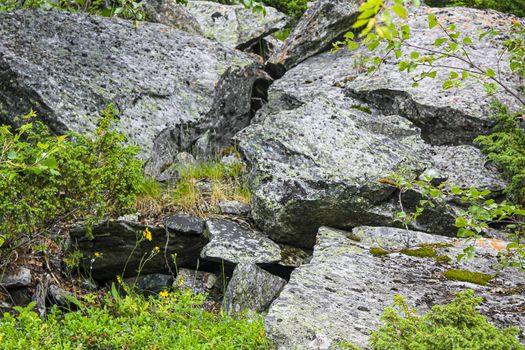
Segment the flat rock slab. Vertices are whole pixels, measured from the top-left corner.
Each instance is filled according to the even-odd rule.
[[[245,49],[260,38],[261,38],[285,27],[290,18],[271,7],[265,7],[266,14],[255,12],[241,5],[226,5],[215,2],[207,1],[192,1],[190,0],[187,5],[187,10],[198,22],[203,31],[204,36],[217,41],[227,47],[232,48]]]
[[[242,262],[264,264],[269,264],[281,261],[281,250],[279,246],[261,233],[244,227],[232,221],[214,219],[206,221],[206,233],[210,241],[202,250],[201,254],[201,258],[208,260],[237,264]]]
[[[499,326],[519,326],[522,338],[525,334],[525,316],[522,311],[525,304],[525,273],[510,268],[503,270],[485,286],[464,282],[447,280],[442,273],[450,269],[464,269],[494,275],[497,271],[492,267],[497,261],[497,253],[507,246],[503,241],[485,239],[476,242],[477,251],[475,259],[459,262],[455,259],[466,245],[464,241],[435,236],[419,232],[383,227],[359,227],[350,232],[323,227],[318,232],[318,240],[311,263],[297,268],[292,274],[290,281],[271,306],[265,321],[266,332],[273,345],[282,350],[303,349],[333,349],[338,341],[345,340],[360,347],[366,348],[370,332],[379,326],[379,317],[387,306],[391,305],[395,294],[400,294],[406,297],[408,304],[422,312],[427,312],[432,305],[451,302],[456,292],[471,288],[484,299],[479,311]],[[451,263],[439,263],[433,258],[424,258],[405,255],[399,251],[408,247],[415,249],[429,244],[438,255],[451,257]],[[380,247],[392,253],[385,256],[373,256],[368,249],[373,247]],[[443,243],[450,245],[440,248]]]
[[[20,267],[13,270],[9,270],[4,272],[0,275],[0,286],[7,289],[12,288],[16,288],[27,287],[31,285],[32,279],[32,275],[31,270],[25,267]]]
[[[128,136],[130,142],[142,147],[144,157],[150,157],[153,149],[153,160],[148,165],[149,172],[155,175],[164,167],[172,163],[178,151],[190,148],[198,138],[208,132],[210,141],[215,144],[227,143],[229,137],[249,123],[251,93],[257,67],[255,60],[240,51],[228,49],[217,43],[196,35],[191,35],[161,24],[141,22],[138,29],[128,20],[57,11],[25,10],[0,14],[0,92],[0,122],[12,124],[14,117],[27,112],[30,108],[35,109],[56,133],[71,131],[86,132],[95,130],[99,112],[110,103],[114,103],[120,114],[119,129]]]
[[[224,298],[224,307],[226,311],[234,313],[239,313],[245,310],[260,312],[266,311],[269,306],[286,284],[286,280],[277,276],[273,275],[252,263],[241,263],[236,266],[227,288]]]
[[[93,230],[93,239],[88,238],[84,227],[78,226],[71,230],[72,249],[79,249],[83,254],[82,264],[85,271],[89,271],[93,279],[103,281],[113,279],[118,275],[131,276],[136,276],[139,264],[144,255],[148,256],[157,246],[160,250],[142,269],[141,274],[169,272],[166,263],[170,264],[171,269],[175,272],[175,266],[171,260],[172,254],[176,253],[176,262],[178,267],[197,267],[199,254],[207,242],[203,234],[190,233],[177,231],[169,228],[148,226],[136,222],[121,220],[110,220],[95,226]],[[134,248],[138,239],[142,239],[146,228],[152,233],[152,241],[144,240],[135,250]],[[169,261],[165,262],[164,251],[167,242],[167,254]],[[122,272],[127,261],[126,272]]]

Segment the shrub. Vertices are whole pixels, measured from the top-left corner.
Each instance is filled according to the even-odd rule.
[[[26,123],[14,131],[10,126],[0,126],[0,232],[5,234],[3,239],[15,244],[21,235],[39,232],[64,219],[83,218],[89,224],[101,219],[106,215],[115,215],[125,213],[133,209],[137,193],[142,180],[142,162],[135,158],[139,148],[125,145],[126,136],[110,128],[116,119],[115,110],[111,106],[103,111],[95,135],[91,138],[75,133],[62,136],[52,136],[45,125],[37,121]],[[34,117],[34,112],[26,117]]]
[[[480,350],[499,349],[504,350],[525,349],[519,342],[517,338],[519,331],[516,327],[500,329],[488,322],[487,318],[479,313],[476,308],[481,302],[482,298],[475,298],[472,290],[457,293],[455,300],[446,305],[436,305],[426,315],[418,316],[415,310],[409,308],[404,298],[400,295],[395,296],[393,306],[386,309],[381,318],[382,324],[377,332],[373,332],[370,341],[374,349],[386,350],[391,349],[429,349],[440,350],[461,349]]]
[[[306,11],[307,7],[307,0],[263,0],[264,4],[275,8],[293,18],[297,19],[302,16],[302,14]]]
[[[131,294],[123,297],[115,292],[101,297],[89,295],[84,298],[85,305],[75,302],[79,310],[65,313],[61,312],[55,307],[46,318],[41,318],[33,311],[34,303],[24,308],[17,307],[17,314],[4,313],[0,323],[0,348],[5,349],[145,349],[268,349],[261,317],[256,315],[250,316],[243,314],[233,317],[222,313],[214,314],[203,309],[204,295],[193,295],[191,291],[177,291],[173,292],[163,291],[157,298]]]
[[[425,3],[430,6],[442,7],[455,6],[461,6],[477,8],[482,9],[493,9],[502,12],[514,14],[520,17],[525,17],[525,7],[522,0],[507,0],[503,1],[497,0],[426,0]]]
[[[509,112],[508,108],[496,101],[494,105],[496,124],[494,128],[488,136],[479,136],[476,141],[487,155],[488,159],[494,162],[511,180],[511,184],[506,190],[514,201],[521,204],[525,204],[525,130],[520,128],[518,119],[516,119],[517,115],[513,115]]]

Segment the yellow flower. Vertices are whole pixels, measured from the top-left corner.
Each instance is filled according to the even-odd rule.
[[[117,279],[117,281],[120,285],[123,281],[123,280],[121,276],[119,275],[117,275],[116,277]]]
[[[158,253],[157,254],[160,252],[160,248],[157,246],[155,246],[154,249],[154,253]]]
[[[143,237],[144,236],[146,240],[151,241],[152,241],[152,234],[149,230],[149,228],[146,228],[143,233]]]
[[[169,292],[165,290],[164,290],[160,292],[159,295],[164,298],[167,298],[169,296]]]
[[[94,256],[97,258],[102,257],[103,254],[100,252],[94,252]]]
[[[3,334],[0,334],[0,342],[3,341],[4,337]]]

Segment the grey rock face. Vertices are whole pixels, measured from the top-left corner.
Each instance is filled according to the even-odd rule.
[[[266,264],[278,262],[281,258],[281,251],[278,245],[263,235],[259,232],[247,229],[232,221],[211,219],[206,222],[206,232],[210,241],[201,251],[201,258],[214,261],[224,261],[229,263],[236,264],[243,262]]]
[[[269,306],[286,284],[285,280],[279,277],[273,275],[252,263],[239,263],[235,269],[228,285],[224,299],[224,307],[226,311],[238,313],[244,310],[248,310],[258,312],[266,311]]]
[[[130,141],[142,147],[146,158],[153,152],[153,159],[148,165],[149,174],[157,175],[160,169],[171,165],[178,151],[190,149],[197,138],[206,132],[210,133],[211,146],[227,144],[231,135],[249,123],[250,100],[257,64],[253,59],[239,51],[227,49],[205,38],[190,35],[163,25],[152,23],[141,23],[137,31],[130,21],[56,11],[40,12],[30,10],[0,14],[0,92],[3,97],[0,103],[0,122],[14,123],[13,118],[34,107],[55,132],[60,133],[70,130],[80,132],[93,131],[99,111],[109,103],[114,103],[120,112],[120,129],[129,137]]]
[[[219,204],[220,213],[225,214],[240,216],[245,216],[249,214],[251,210],[251,208],[249,204],[244,203],[236,201],[221,201]]]
[[[141,275],[137,278],[133,278],[135,277],[125,279],[125,282],[137,291],[146,295],[156,295],[163,290],[171,287],[174,280],[173,276],[164,274],[156,273],[151,274]]]
[[[416,87],[412,87],[413,82],[405,72],[400,72],[396,65],[400,62],[393,55],[388,57],[379,74],[367,75],[363,73],[355,75],[347,85],[348,92],[378,108],[386,114],[398,114],[409,119],[422,130],[423,137],[431,143],[439,145],[469,143],[477,135],[487,132],[492,124],[490,117],[490,104],[494,97],[500,99],[513,110],[519,109],[519,101],[500,91],[496,96],[488,95],[481,83],[468,79],[462,88],[447,90],[441,88],[451,71],[460,71],[448,68],[435,68],[438,73],[436,79],[425,79]],[[473,41],[466,49],[472,62],[484,70],[491,69],[500,72],[499,78],[512,88],[517,88],[520,83],[514,78],[506,64],[498,68],[498,64],[506,37],[502,34],[492,39],[487,37],[478,41],[479,33],[492,29],[498,30],[502,33],[508,33],[512,24],[512,16],[496,12],[462,8],[433,9],[426,7],[411,11],[408,21],[411,30],[411,37],[407,44],[427,48],[432,47],[436,39],[445,36],[439,26],[429,30],[427,15],[433,12],[444,25],[457,24],[462,34],[471,37]],[[380,49],[372,54],[364,47],[354,52],[355,62],[361,62],[366,57],[383,55],[385,51]],[[468,68],[466,64],[456,59],[448,58],[439,61],[439,65],[463,68]],[[422,54],[427,54],[422,50],[406,48],[404,54],[408,57],[412,51],[418,51]],[[416,70],[413,74],[421,73],[423,70]]]
[[[320,349],[320,343],[333,348],[338,340],[345,340],[360,347],[366,348],[370,331],[378,328],[380,314],[392,303],[394,294],[404,295],[409,304],[422,312],[427,312],[432,305],[448,303],[458,291],[473,289],[484,301],[479,311],[499,326],[519,326],[523,337],[525,330],[525,317],[517,310],[525,304],[525,295],[522,290],[525,280],[525,274],[514,269],[505,269],[485,286],[464,282],[447,280],[442,273],[449,269],[464,269],[494,275],[496,271],[492,266],[497,262],[497,252],[505,246],[505,242],[494,240],[485,240],[476,242],[478,251],[474,259],[457,263],[455,259],[467,242],[417,232],[383,227],[361,227],[354,229],[351,233],[323,227],[319,231],[318,240],[311,263],[297,268],[292,274],[290,281],[272,304],[265,321],[265,329],[270,340],[277,348],[285,350],[298,349]],[[449,247],[435,248],[438,254],[448,256],[453,260],[448,264],[440,264],[433,258],[422,258],[405,255],[399,250],[409,247],[414,248],[437,243],[451,243]],[[375,257],[368,251],[372,247],[379,247],[393,252],[386,256]],[[514,288],[522,291],[517,294],[504,292]]]
[[[202,29],[197,21],[187,10],[183,5],[177,3],[176,0],[148,0],[143,2],[143,8],[146,14],[146,21],[163,24],[188,33],[198,35],[203,35]]]
[[[260,38],[279,30],[285,27],[289,20],[288,16],[281,13],[271,7],[266,7],[266,15],[259,13],[255,13],[250,9],[245,8],[243,5],[224,5],[216,2],[206,1],[189,1],[187,7],[188,11],[197,19],[207,38],[215,40],[227,47],[232,48],[245,49]]]
[[[198,217],[187,214],[182,213],[178,213],[171,216],[166,219],[166,225],[168,229],[176,231],[185,234],[194,234],[198,236],[203,234],[204,230],[204,220]]]
[[[384,123],[384,130],[391,130],[390,137],[371,130],[368,116],[359,111],[343,108],[335,102],[318,97],[316,101],[307,103],[295,109],[267,113],[259,124],[253,124],[238,135],[241,150],[255,169],[255,174],[252,180],[252,214],[258,225],[275,240],[297,246],[313,247],[317,228],[322,225],[354,226],[361,216],[391,196],[395,189],[379,182],[379,178],[403,169],[409,174],[416,175],[424,170],[423,158],[417,143],[407,142],[404,138],[395,136],[399,127],[393,124]]]
[[[167,250],[168,262],[174,272],[176,268],[170,258],[172,254],[177,253],[176,260],[178,267],[195,267],[201,250],[207,242],[206,238],[201,234],[181,232],[168,228],[167,234],[165,228],[145,226],[136,222],[118,221],[111,220],[95,226],[93,230],[93,240],[86,238],[86,230],[79,225],[71,231],[72,247],[79,249],[84,255],[83,263],[84,270],[88,271],[95,280],[107,280],[114,279],[116,275],[133,276],[137,275],[137,268],[144,254],[148,255],[157,247],[162,250],[157,254],[146,264],[141,272],[143,274],[168,272],[164,255],[164,249],[168,233],[169,239]],[[147,227],[152,234],[152,241],[144,240],[131,256],[136,240],[141,237]],[[130,258],[125,273],[122,272],[129,256]],[[95,252],[101,253],[102,257],[95,257]]]
[[[32,277],[31,270],[25,267],[21,267],[11,271],[7,271],[0,275],[0,286],[7,289],[12,288],[16,288],[27,287],[31,285]]]
[[[284,68],[289,69],[295,66],[302,61],[318,53],[326,50],[332,47],[332,43],[338,40],[347,32],[352,30],[352,26],[357,18],[358,12],[360,5],[358,0],[318,0],[305,12],[296,26],[281,48],[269,58],[269,63],[284,66]]]

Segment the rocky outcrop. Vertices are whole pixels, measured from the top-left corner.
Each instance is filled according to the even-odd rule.
[[[198,35],[203,35],[202,29],[197,21],[187,10],[183,5],[174,0],[148,0],[142,2],[143,6],[142,7],[146,15],[146,21],[163,24],[188,33]]]
[[[357,18],[360,5],[359,0],[318,0],[305,12],[296,26],[281,48],[270,57],[269,62],[278,72],[284,69],[289,69],[308,58],[320,52],[325,51],[333,47],[332,43],[342,38],[345,33],[352,30],[352,26]]]
[[[281,260],[281,250],[279,246],[266,237],[260,232],[251,230],[231,221],[216,219],[211,219],[206,222],[206,235],[210,241],[201,251],[201,258],[208,260],[236,264],[244,262],[248,263],[269,264],[277,262]]]
[[[409,119],[422,130],[422,136],[432,144],[443,145],[469,143],[478,135],[489,131],[492,125],[490,109],[491,103],[494,98],[500,99],[513,110],[518,110],[520,105],[518,100],[501,91],[495,95],[488,94],[482,83],[473,79],[465,81],[462,87],[446,90],[441,87],[452,71],[461,73],[461,68],[470,69],[470,65],[454,58],[443,59],[436,63],[437,78],[421,80],[416,88],[412,86],[413,81],[410,77],[422,72],[428,67],[422,67],[409,74],[396,68],[399,61],[392,55],[388,55],[378,74],[364,74],[368,68],[365,59],[374,56],[384,56],[386,49],[379,48],[371,54],[365,46],[353,53],[356,64],[362,67],[361,73],[353,74],[346,85],[349,93],[374,106],[386,114],[399,114]],[[484,11],[466,8],[440,9],[423,7],[418,10],[412,9],[408,19],[411,35],[404,48],[404,55],[400,59],[407,58],[414,50],[424,56],[431,53],[419,48],[433,48],[436,40],[445,36],[439,26],[429,29],[427,15],[433,13],[444,26],[455,24],[462,35],[470,37],[473,41],[465,47],[473,66],[480,67],[485,71],[491,69],[498,73],[498,78],[511,88],[516,90],[520,83],[510,71],[507,65],[501,65],[500,60],[506,60],[503,43],[506,38],[502,33],[494,38],[486,37],[480,40],[478,33],[494,30],[504,33],[509,33],[513,22],[518,19],[493,11]]]
[[[155,175],[163,168],[171,164],[178,151],[190,149],[200,136],[207,135],[211,149],[215,145],[228,144],[230,136],[247,125],[250,119],[250,100],[257,64],[252,58],[236,50],[231,50],[199,36],[193,36],[164,25],[143,22],[136,29],[131,21],[55,11],[41,12],[29,10],[0,14],[0,122],[14,123],[14,117],[35,108],[55,133],[70,131],[86,132],[94,129],[101,109],[113,102],[120,112],[120,128],[129,138],[131,142],[142,147],[144,157],[149,157],[153,150],[153,158],[147,170]]]
[[[117,275],[126,276],[137,276],[137,270],[141,261],[145,257],[153,256],[140,272],[142,274],[169,272],[167,263],[174,272],[176,268],[171,258],[176,253],[176,263],[178,267],[194,267],[198,265],[199,254],[207,241],[202,233],[176,231],[170,228],[146,226],[136,222],[121,220],[110,220],[95,226],[92,233],[93,239],[88,238],[84,227],[78,226],[71,231],[72,248],[80,250],[83,254],[82,265],[87,274],[94,279],[103,281],[116,278]],[[144,239],[143,234],[146,228],[151,232],[151,241]],[[166,260],[164,250],[166,246],[168,262]],[[138,246],[134,248],[139,239],[143,240]],[[157,253],[154,248],[158,247]]]
[[[248,9],[241,5],[224,5],[216,2],[206,1],[189,1],[187,5],[187,9],[192,16],[197,20],[203,30],[205,36],[210,39],[215,40],[229,48],[245,49],[261,38],[281,29],[288,23],[289,18],[272,7],[265,7],[265,14]]]
[[[293,272],[290,281],[270,308],[265,324],[267,335],[275,347],[283,350],[300,349],[322,349],[335,348],[338,341],[344,340],[365,349],[371,330],[378,329],[380,313],[392,303],[395,293],[405,296],[409,304],[422,312],[427,312],[432,305],[450,302],[456,292],[471,288],[484,300],[479,311],[499,326],[519,326],[523,337],[525,333],[525,318],[520,310],[525,304],[525,295],[523,291],[525,275],[517,270],[510,268],[497,272],[493,266],[498,261],[497,253],[505,247],[505,242],[494,240],[476,240],[477,250],[476,257],[471,260],[456,262],[467,242],[418,232],[382,227],[360,227],[348,232],[323,227],[319,229],[318,240],[311,263],[300,267]],[[446,278],[448,270],[467,270],[485,274],[490,281],[485,286]],[[434,252],[435,256],[426,257],[416,254],[421,247]],[[370,248],[382,248],[386,255],[372,254]]]
[[[251,166],[252,214],[257,224],[276,241],[306,247],[313,247],[317,228],[323,225],[350,228],[360,225],[400,225],[394,221],[394,213],[400,210],[396,190],[382,181],[393,173],[401,174],[406,178],[421,178],[426,175],[467,188],[472,186],[492,190],[495,196],[501,195],[506,183],[482,153],[470,144],[454,145],[472,140],[474,135],[488,130],[490,123],[484,123],[488,118],[489,99],[478,100],[477,96],[485,96],[481,85],[471,82],[458,92],[443,91],[440,80],[429,80],[414,89],[405,74],[389,64],[378,75],[367,75],[357,63],[365,53],[342,50],[336,54],[323,53],[308,59],[289,71],[271,86],[268,93],[269,103],[257,113],[252,124],[237,135],[241,150]],[[455,235],[454,215],[458,209],[453,204],[431,209],[414,227],[428,232],[451,236]],[[438,15],[447,18],[478,17],[494,21],[497,26],[506,25],[499,14],[463,9],[440,9]],[[488,47],[484,60],[491,63],[498,62],[495,55],[502,42],[496,39],[479,46],[473,45],[474,52],[480,55]],[[409,193],[403,198],[407,207],[412,209],[421,197],[418,193]],[[464,28],[473,38],[476,30],[483,29],[484,21],[478,20]],[[428,40],[425,28],[412,33],[415,42]],[[423,8],[410,20],[418,23],[426,19],[427,8]],[[393,75],[404,84],[377,83]],[[403,100],[388,98],[393,95],[408,97]],[[423,108],[408,108],[416,102]],[[368,96],[365,90],[374,92]]]
[[[250,263],[241,263],[235,268],[224,297],[224,307],[227,312],[238,313],[247,310],[258,312],[266,311],[270,304],[275,299],[287,282],[283,279],[273,275],[254,264]]]

